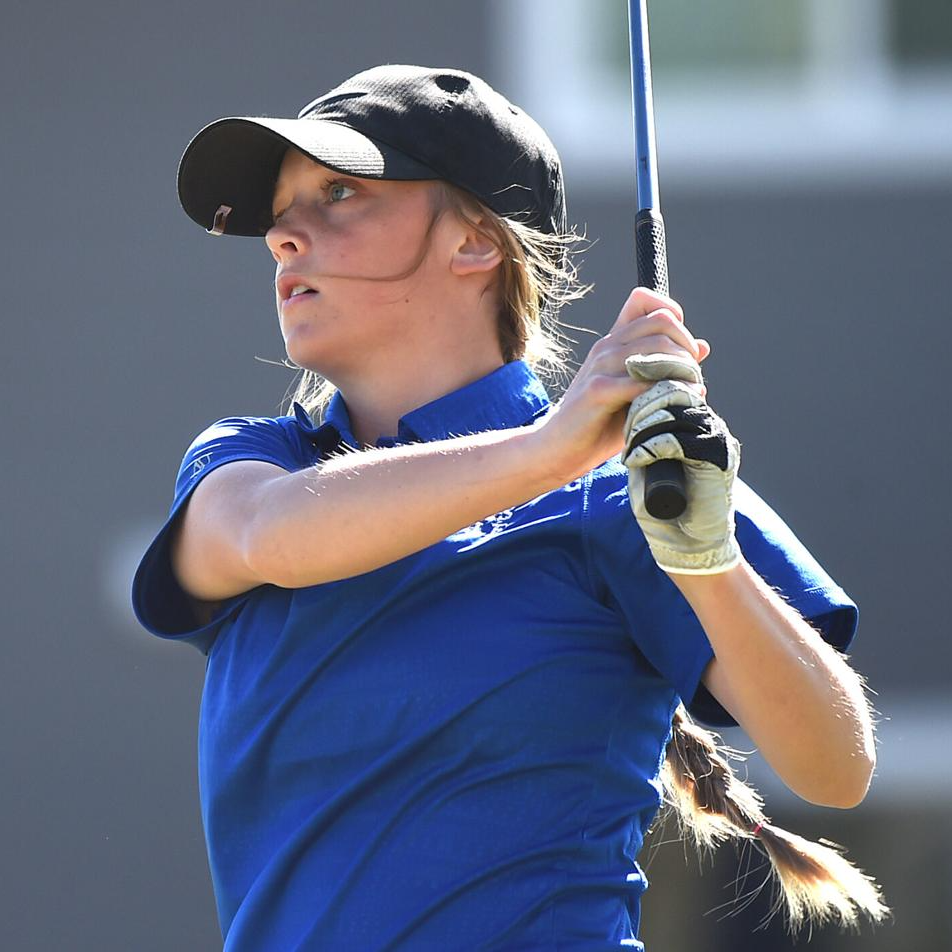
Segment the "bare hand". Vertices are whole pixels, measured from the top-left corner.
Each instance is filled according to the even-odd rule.
[[[595,343],[563,397],[538,427],[540,450],[563,482],[569,482],[623,450],[625,417],[632,400],[648,390],[652,384],[632,379],[625,367],[626,358],[633,354],[664,354],[677,356],[700,364],[712,351],[708,342],[694,337],[684,324],[683,311],[676,301],[645,288],[635,288],[626,301],[609,333]],[[706,396],[706,387],[692,384],[701,397]]]

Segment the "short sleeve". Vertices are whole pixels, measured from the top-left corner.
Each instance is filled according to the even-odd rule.
[[[835,582],[776,512],[745,483],[738,481],[735,487],[736,521],[737,538],[745,557],[766,582],[819,631],[824,640],[839,651],[845,651],[853,641],[858,621],[858,607],[842,588]],[[734,726],[735,722],[703,685],[699,686],[689,707],[692,714],[700,720],[715,726]]]
[[[627,474],[621,466],[593,471],[587,518],[592,570],[596,579],[624,615],[635,644],[657,671],[668,680],[696,718],[714,726],[734,726],[735,722],[699,682],[714,652],[692,609],[671,580],[656,566],[627,499]],[[826,641],[842,652],[849,646],[857,627],[857,606],[824,570],[783,521],[752,489],[739,480],[735,486],[736,532],[742,551],[755,570],[793,607],[818,629]]]
[[[170,532],[187,499],[201,480],[221,465],[240,460],[258,460],[270,462],[292,472],[308,464],[302,457],[300,445],[277,418],[233,417],[218,421],[201,433],[186,450],[176,478],[174,496],[167,519],[141,560],[134,577],[132,589],[132,604],[136,617],[146,630],[158,636],[191,643],[207,654],[218,632],[240,609],[250,593],[244,593],[222,602],[212,619],[201,625],[195,617],[191,599],[178,583],[172,571],[169,547]]]

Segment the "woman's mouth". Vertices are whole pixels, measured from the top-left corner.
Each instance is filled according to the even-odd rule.
[[[281,303],[282,308],[298,304],[311,298],[320,293],[307,285],[299,284],[291,287]]]
[[[306,289],[298,293],[293,293],[286,298],[281,304],[280,309],[282,313],[286,314],[306,305],[310,301],[318,296],[318,292],[311,289]]]
[[[306,282],[295,280],[299,275],[287,274],[277,278],[276,284],[279,300],[282,305],[302,299],[319,292]]]

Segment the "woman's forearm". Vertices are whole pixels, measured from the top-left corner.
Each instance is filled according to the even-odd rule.
[[[311,468],[279,476],[260,485],[249,534],[250,559],[259,578],[284,587],[304,587],[368,572],[426,547],[488,515],[522,503],[564,484],[559,475],[547,468],[544,454],[538,452],[532,440],[540,424],[522,428],[489,432],[468,437],[388,449],[373,449],[337,456]]]
[[[740,723],[784,782],[796,793],[811,802],[838,807],[854,806],[864,798],[875,763],[873,726],[861,679],[838,653],[761,579],[746,561],[726,573],[707,576],[671,575],[700,619],[716,655],[704,678],[706,686]]]

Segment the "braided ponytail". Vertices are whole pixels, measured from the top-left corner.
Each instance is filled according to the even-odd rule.
[[[774,913],[785,907],[788,930],[795,934],[804,923],[821,925],[833,921],[846,928],[857,929],[860,912],[877,923],[890,914],[876,882],[844,858],[835,846],[824,841],[814,843],[771,824],[763,811],[763,801],[757,792],[736,776],[715,735],[694,723],[683,706],[678,706],[673,719],[673,733],[661,775],[668,803],[675,809],[683,833],[689,833],[698,849],[713,849],[728,839],[752,841],[767,855],[779,888]]]

